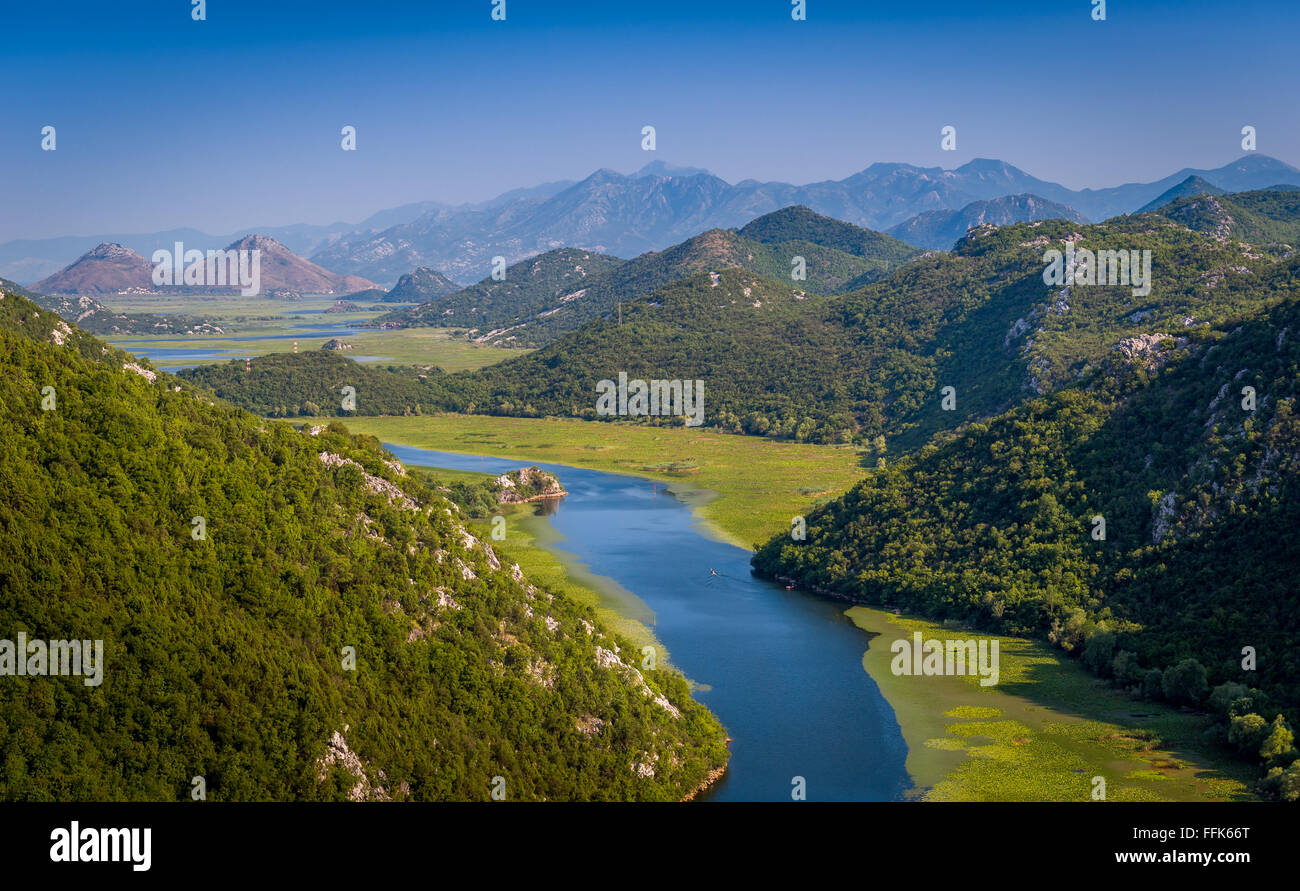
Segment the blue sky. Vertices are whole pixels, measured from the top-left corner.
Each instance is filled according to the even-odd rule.
[[[629,172],[651,160],[705,167],[732,182],[747,178],[801,183],[849,175],[879,160],[954,167],[974,157],[1001,158],[1037,176],[1077,188],[1155,179],[1184,167],[1215,167],[1241,156],[1240,127],[1257,126],[1260,151],[1300,166],[1300,133],[1295,100],[1300,61],[1293,45],[1300,17],[1294,2],[1109,0],[1106,22],[1092,22],[1090,0],[1015,2],[852,2],[808,0],[808,21],[791,21],[789,0],[611,0],[605,3],[508,0],[506,22],[491,22],[491,0],[333,3],[208,0],[206,22],[191,21],[189,0],[113,4],[70,1],[7,8],[0,97],[0,239],[154,230],[188,225],[219,234],[247,226],[354,221],[382,208],[420,200],[477,201],[520,186],[585,176],[601,166]],[[342,152],[339,131],[346,124],[358,128],[358,152]],[[957,127],[958,152],[939,151],[940,127]],[[657,127],[658,151],[642,152],[640,130],[646,123]],[[40,130],[57,127],[57,151],[40,151]]]

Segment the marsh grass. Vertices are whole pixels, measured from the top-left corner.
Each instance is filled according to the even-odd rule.
[[[981,688],[978,676],[894,676],[890,670],[891,642],[920,630],[926,638],[978,637],[986,635],[855,605],[845,613],[872,638],[862,663],[893,707],[909,749],[907,768],[916,785],[913,795],[928,801],[1091,801],[1093,776],[1106,778],[1106,801],[1250,800],[1251,770],[1225,754],[1203,746],[1199,740],[1208,723],[1205,716],[1133,699],[1088,674],[1082,667],[1038,642],[1000,635],[999,684]]]

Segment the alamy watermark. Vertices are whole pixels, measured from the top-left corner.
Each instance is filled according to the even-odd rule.
[[[103,681],[103,640],[28,640],[26,632],[18,632],[16,641],[5,639],[0,641],[0,676],[84,676],[84,686],[98,687]]]
[[[174,252],[162,248],[151,255],[154,265],[152,280],[155,286],[239,287],[241,296],[257,296],[260,292],[260,250],[209,250],[205,253],[197,249],[185,250],[182,242],[176,242]]]
[[[50,832],[51,847],[49,854],[51,862],[124,862],[132,864],[133,871],[141,872],[148,871],[151,866],[151,828],[126,827],[118,828],[81,827],[78,821],[71,821],[69,828],[56,828]]]
[[[685,426],[701,426],[704,418],[704,382],[700,380],[628,380],[627,372],[618,372],[618,382],[605,378],[596,384],[597,395],[596,412],[600,417],[621,416],[685,416]]]
[[[892,642],[891,652],[895,654],[891,664],[891,671],[896,676],[949,676],[980,675],[980,686],[997,685],[999,678],[999,639],[944,640],[930,639],[925,641],[920,631],[914,633],[912,640],[902,639]]]
[[[1076,249],[1073,242],[1066,242],[1066,252],[1048,248],[1042,259],[1046,266],[1043,273],[1043,282],[1050,286],[1132,285],[1132,296],[1145,298],[1151,291],[1151,250],[1102,250]]]

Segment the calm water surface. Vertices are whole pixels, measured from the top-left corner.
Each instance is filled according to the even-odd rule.
[[[706,686],[695,696],[718,716],[733,739],[728,774],[703,797],[715,800],[789,800],[794,776],[805,777],[808,800],[894,800],[912,785],[904,767],[906,748],[892,711],[860,663],[869,638],[843,615],[845,605],[762,581],[750,574],[748,551],[706,536],[687,506],[651,480],[550,464],[537,464],[558,476],[569,494],[548,517],[563,540],[550,548],[569,563],[575,560],[638,595],[645,612],[632,617],[650,623],[671,654],[673,663],[696,683]],[[500,473],[523,466],[518,461],[443,452],[385,443],[406,464]]]

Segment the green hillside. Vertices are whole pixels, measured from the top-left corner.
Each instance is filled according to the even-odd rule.
[[[181,377],[255,414],[278,418],[365,415],[401,415],[464,409],[467,400],[461,394],[463,384],[437,367],[388,367],[358,363],[335,351],[315,350],[297,354],[277,353],[253,358],[246,368],[243,361],[198,366],[181,372]],[[343,387],[353,387],[355,408],[344,409]]]
[[[383,302],[404,303],[419,303],[435,300],[458,292],[462,289],[440,271],[426,267],[419,267],[411,272],[401,276],[391,290],[377,299]]]
[[[174,335],[219,333],[220,329],[205,318],[174,313],[165,316],[146,313],[126,313],[114,311],[88,296],[52,296],[35,293],[6,279],[0,278],[0,291],[17,295],[30,300],[42,309],[55,314],[84,331],[108,335],[141,334]]]
[[[566,297],[580,291],[591,282],[625,263],[619,258],[594,252],[561,247],[506,267],[504,280],[496,281],[489,277],[476,284],[435,299],[424,297],[419,305],[380,316],[373,321],[382,326],[440,326],[472,328],[481,333],[499,326],[506,327],[562,304]]]
[[[826,441],[888,437],[906,448],[919,445],[930,435],[964,420],[992,416],[1029,397],[1073,384],[1120,350],[1184,349],[1216,325],[1263,310],[1288,294],[1300,263],[1294,258],[1281,263],[1246,246],[1218,242],[1159,218],[1135,216],[1092,227],[1056,221],[977,229],[951,253],[918,258],[886,279],[844,296],[817,297],[783,283],[734,270],[722,274],[715,289],[710,275],[694,276],[622,306],[622,319],[597,320],[529,355],[453,379],[454,386],[465,386],[466,410],[508,414],[555,414],[594,417],[594,383],[621,370],[633,377],[671,379],[692,376],[706,380],[706,424],[740,432]],[[1064,248],[1067,239],[1089,249],[1152,250],[1151,294],[1136,297],[1131,286],[1048,287],[1043,281],[1044,251]],[[954,411],[938,412],[944,386],[954,387]]]
[[[1292,187],[1229,194],[1199,195],[1181,198],[1156,209],[1152,212],[1202,233],[1221,239],[1229,238],[1269,247],[1283,254],[1291,252],[1300,240],[1300,191]]]
[[[0,347],[7,359],[0,385],[0,613],[8,638],[103,640],[103,683],[88,687],[80,677],[5,677],[0,693],[0,798],[30,800],[178,800],[191,796],[193,777],[204,777],[209,800],[359,799],[487,800],[499,776],[507,799],[680,799],[726,760],[724,730],[689,695],[685,679],[668,671],[638,672],[635,647],[600,626],[589,609],[535,587],[467,533],[436,481],[405,471],[370,438],[350,436],[342,426],[303,432],[212,401],[206,393],[137,363],[14,294],[0,294]]]
[[[1117,358],[1090,374],[1085,381],[938,438],[915,454],[886,463],[841,498],[808,513],[806,541],[779,534],[758,550],[752,563],[758,572],[868,603],[1011,634],[1039,635],[1083,656],[1084,664],[1119,684],[1177,703],[1205,704],[1213,685],[1240,684],[1211,702],[1241,737],[1246,714],[1258,711],[1268,722],[1284,711],[1293,726],[1300,715],[1300,604],[1294,580],[1300,547],[1287,532],[1300,524],[1300,419],[1295,410],[1300,380],[1300,302],[1292,299],[1248,322],[1218,327],[1175,356]],[[1246,756],[1281,769],[1295,756],[1268,758],[1239,744]],[[1255,648],[1258,669],[1244,672],[1242,649]],[[1243,387],[1254,388],[1254,409],[1244,402]],[[1096,517],[1104,518],[1104,539],[1095,538]],[[1247,695],[1254,700],[1230,710],[1231,700]],[[1300,767],[1288,782],[1300,792]]]
[[[507,269],[504,282],[485,281],[448,298],[382,316],[375,321],[383,326],[429,324],[471,328],[470,337],[507,346],[540,346],[589,322],[618,315],[619,304],[643,298],[674,282],[707,271],[738,268],[780,281],[787,281],[815,294],[829,294],[879,278],[919,252],[892,237],[818,215],[798,206],[761,217],[739,231],[712,229],[663,251],[646,253],[628,262],[572,249],[553,250]],[[801,258],[801,278],[793,278]]]
[[[660,287],[528,354],[479,371],[427,378],[401,400],[357,400],[360,414],[400,414],[429,408],[504,415],[596,417],[595,384],[624,370],[631,377],[705,380],[705,424],[729,431],[822,442],[860,441],[896,449],[920,447],[930,435],[965,421],[993,416],[1026,399],[1078,382],[1118,352],[1143,353],[1186,350],[1214,327],[1259,313],[1292,292],[1300,261],[1231,240],[1220,241],[1155,215],[1139,215],[1088,226],[1058,220],[974,229],[951,253],[921,256],[882,280],[843,296],[819,296],[795,283],[737,269],[695,274]],[[311,361],[284,359],[278,381],[248,377],[237,363],[186,373],[246,408],[280,414],[311,414],[308,400],[327,413],[346,414],[330,393],[342,379],[301,373]],[[1043,280],[1045,250],[1065,250],[1068,241],[1086,250],[1152,251],[1150,292],[1135,296],[1133,285],[1049,286]],[[422,372],[371,370],[353,376],[394,375],[414,380]],[[938,411],[945,387],[953,387],[952,411]],[[699,237],[734,246],[719,229]],[[618,268],[620,276],[638,267],[640,258]],[[657,276],[674,265],[649,266]],[[736,259],[720,249],[711,256]]]
[[[803,242],[878,262],[881,269],[887,264],[897,266],[920,253],[917,249],[889,235],[818,214],[804,206],[792,206],[760,217],[736,231],[740,236],[765,244],[776,245]]]

